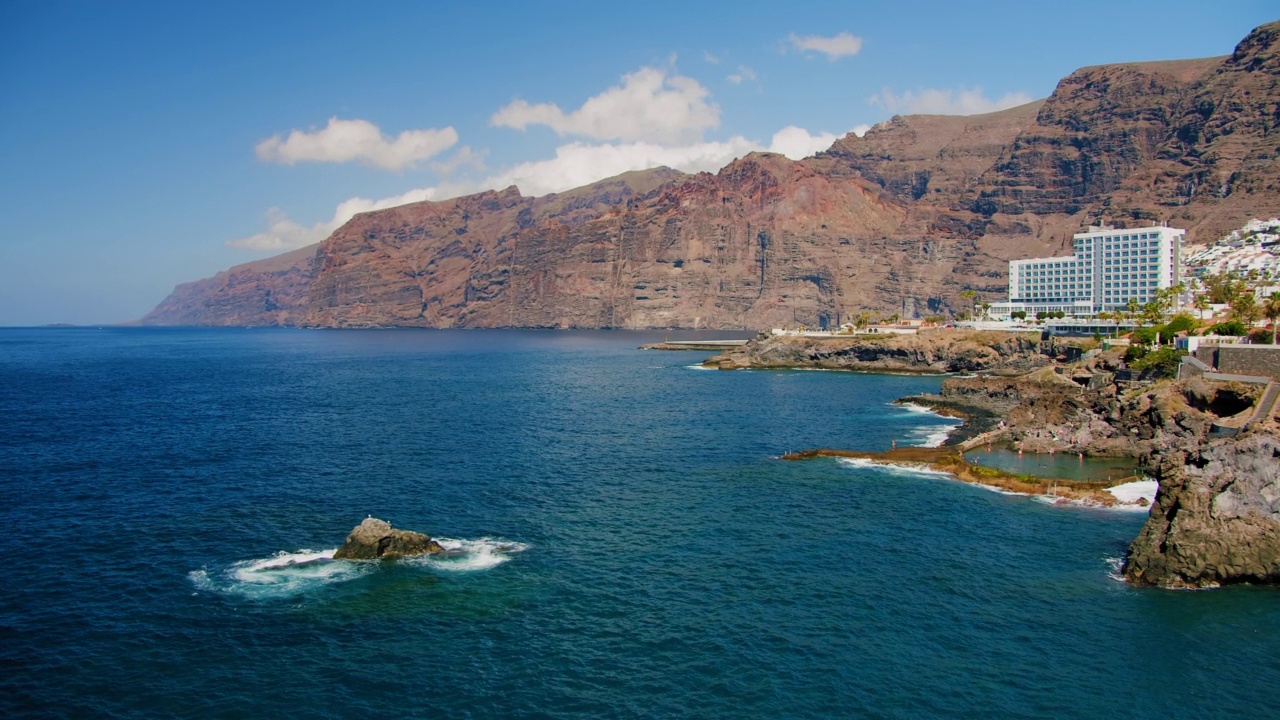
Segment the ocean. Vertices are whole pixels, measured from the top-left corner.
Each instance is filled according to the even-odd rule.
[[[0,716],[11,717],[205,718],[405,716],[475,718],[614,717],[1256,717],[1272,714],[1280,673],[1280,593],[1263,587],[1181,592],[1131,588],[1116,578],[1116,565],[1145,518],[1140,512],[1053,506],[956,482],[945,475],[829,459],[789,463],[778,455],[815,446],[872,450],[935,442],[953,421],[890,404],[900,396],[938,390],[940,378],[802,371],[706,371],[696,366],[708,353],[639,351],[639,344],[689,332],[118,329],[0,329],[0,578]],[[353,526],[369,515],[442,538],[454,556],[381,563],[328,560]]]

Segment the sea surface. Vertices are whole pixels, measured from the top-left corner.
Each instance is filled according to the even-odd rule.
[[[955,482],[944,475],[835,460],[783,462],[779,454],[811,447],[870,449],[931,442],[951,421],[890,404],[899,396],[937,390],[939,378],[800,371],[705,371],[695,366],[707,353],[638,351],[641,342],[689,334],[607,332],[0,329],[0,717],[214,718],[873,717],[1275,717],[1280,674],[1280,592],[1250,586],[1187,593],[1133,588],[1115,579],[1116,564],[1144,520],[1141,513],[1058,507]],[[328,559],[353,526],[370,515],[443,538],[453,557],[378,564]]]
[[[1114,481],[1140,473],[1135,460],[1128,458],[1109,458],[1081,457],[1076,453],[1067,452],[1051,454],[1047,453],[1026,452],[1021,454],[1016,450],[998,447],[990,449],[985,446],[980,446],[964,454],[967,459],[971,462],[1017,474],[1060,479],[1094,481]]]

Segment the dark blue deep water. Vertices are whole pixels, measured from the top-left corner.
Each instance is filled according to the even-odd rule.
[[[1280,677],[1280,593],[1256,588],[1177,592],[1132,589],[1112,577],[1113,565],[1144,520],[1139,513],[1054,507],[924,474],[822,461],[795,463],[774,459],[783,451],[818,446],[876,449],[920,440],[947,422],[887,404],[901,395],[937,389],[939,379],[818,372],[715,372],[688,368],[706,354],[637,351],[652,336],[632,333],[54,329],[0,331],[0,717],[833,717],[1274,717]],[[444,538],[462,553],[449,559],[380,564],[325,561],[351,528],[369,514]]]

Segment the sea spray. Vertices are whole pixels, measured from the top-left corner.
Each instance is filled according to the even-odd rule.
[[[405,559],[410,564],[423,565],[440,570],[462,572],[488,569],[509,561],[512,555],[526,550],[528,546],[522,543],[510,542],[487,537],[474,540],[443,538],[435,538],[445,549],[445,553],[419,556]]]
[[[198,589],[253,599],[267,599],[298,595],[330,584],[345,582],[363,576],[373,569],[373,563],[332,560],[336,548],[322,551],[302,550],[293,552],[281,551],[269,557],[236,562],[220,570],[200,569],[189,573],[189,578]]]
[[[318,550],[281,551],[269,557],[235,562],[220,570],[201,569],[190,572],[188,577],[198,590],[259,600],[290,597],[317,591],[328,585],[354,580],[377,571],[382,560],[333,560],[336,549]],[[525,551],[528,546],[523,543],[505,541],[487,537],[474,540],[463,539],[435,538],[446,550],[442,553],[399,558],[396,562],[415,567],[455,572],[485,570],[507,562],[513,554]]]
[[[884,462],[863,458],[837,458],[837,463],[851,468],[862,469],[869,469],[895,475],[955,479],[955,476],[947,472],[933,469],[922,465],[914,464]]]
[[[932,408],[914,403],[905,402],[903,403],[888,403],[894,407],[900,408],[914,415],[926,416],[935,419],[936,422],[920,426],[909,431],[909,436],[915,446],[933,448],[942,446],[955,428],[963,424],[963,420],[945,417]]]

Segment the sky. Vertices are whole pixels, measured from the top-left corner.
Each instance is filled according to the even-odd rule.
[[[1018,2],[644,2],[322,2],[113,3],[10,0],[0,5],[0,326],[121,323],[143,316],[179,283],[321,240],[356,212],[516,185],[528,196],[561,191],[633,169],[665,165],[689,172],[712,171],[751,151],[767,150],[799,159],[899,113],[984,113],[1048,96],[1061,78],[1083,65],[1224,55],[1255,26],[1280,19],[1274,0],[1038,3]]]

